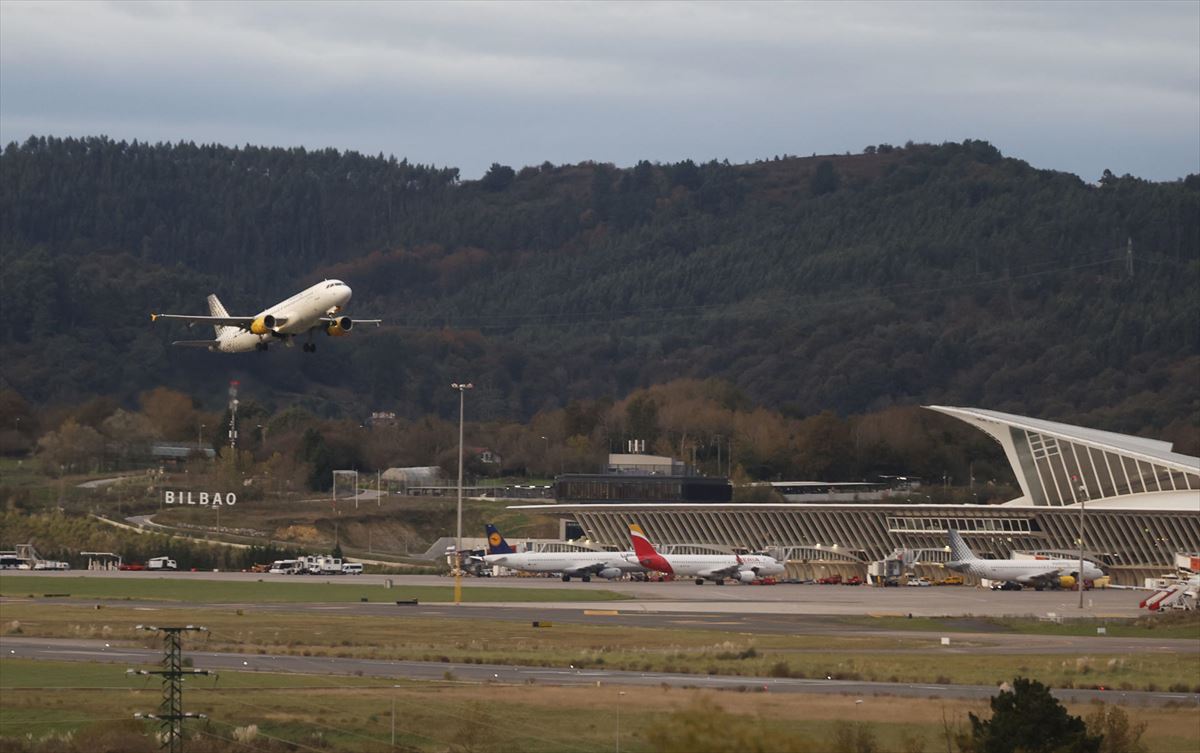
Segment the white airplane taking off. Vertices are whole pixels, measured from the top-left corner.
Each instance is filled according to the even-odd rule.
[[[956,530],[949,529],[949,536],[952,559],[944,565],[951,570],[989,580],[1011,582],[1023,586],[1031,586],[1039,591],[1048,586],[1052,587],[1073,588],[1078,580],[1080,567],[1080,559],[982,559],[973,553]],[[1082,576],[1086,580],[1096,580],[1104,575],[1103,571],[1093,563],[1084,559]]]
[[[645,568],[678,576],[694,577],[696,585],[702,585],[705,580],[711,580],[721,586],[728,577],[743,583],[750,583],[762,577],[783,574],[785,569],[782,563],[767,555],[705,554],[678,554],[664,555],[657,552],[640,526],[636,524],[629,524],[630,536],[635,552],[635,560]]]
[[[314,333],[323,331],[329,336],[343,336],[348,334],[355,323],[380,325],[380,319],[353,320],[347,316],[338,316],[352,296],[351,288],[339,280],[325,280],[253,316],[230,316],[215,294],[208,296],[210,316],[151,313],[151,320],[170,319],[186,321],[189,328],[197,324],[210,324],[215,328],[216,338],[209,340],[174,340],[173,345],[189,347],[203,347],[215,352],[247,352],[253,350],[266,351],[273,340],[278,340],[291,347],[295,336],[307,333],[308,340],[303,347],[304,352],[315,352]]]

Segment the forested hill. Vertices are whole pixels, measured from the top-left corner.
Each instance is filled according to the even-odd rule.
[[[188,391],[216,406],[230,378],[264,404],[302,404],[321,414],[360,417],[375,409],[411,415],[456,409],[450,381],[472,380],[474,417],[519,419],[577,398],[622,397],[634,388],[686,376],[727,378],[758,403],[801,416],[827,409],[851,413],[916,402],[980,406],[1113,429],[1159,434],[1173,422],[1200,422],[1200,175],[1167,185],[1105,174],[1098,185],[1007,158],[986,142],[869,147],[860,155],[772,159],[745,165],[643,162],[628,170],[597,164],[493,169],[480,181],[460,181],[457,171],[347,152],[32,138],[0,155],[0,242],[3,278],[0,383],[33,402],[65,402],[105,393],[127,400],[157,384]],[[149,323],[149,312],[206,313],[204,295],[216,291],[234,313],[252,313],[313,281],[336,275],[355,289],[351,315],[384,317],[388,325],[335,341],[322,337],[315,356],[295,350],[233,356],[169,348],[169,340],[191,336],[179,325]]]

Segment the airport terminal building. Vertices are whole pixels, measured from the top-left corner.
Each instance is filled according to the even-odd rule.
[[[1044,554],[1079,555],[1081,516],[1086,557],[1103,565],[1117,584],[1133,585],[1172,569],[1177,552],[1200,553],[1200,458],[1174,453],[1169,443],[981,409],[931,406],[933,410],[961,419],[992,436],[1003,447],[1021,489],[1021,496],[1001,505],[938,505],[880,500],[767,503],[735,503],[715,487],[716,480],[653,476],[640,483],[656,489],[648,492],[631,476],[607,477],[625,488],[605,485],[603,477],[561,477],[555,513],[576,522],[591,541],[621,548],[628,546],[628,524],[638,522],[657,544],[680,551],[710,547],[774,551],[786,559],[792,577],[816,577],[833,573],[865,575],[867,566],[901,549],[918,550],[919,573],[936,576],[948,557],[946,530],[955,528],[981,557],[1003,557]]]

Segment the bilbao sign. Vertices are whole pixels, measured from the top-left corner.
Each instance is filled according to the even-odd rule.
[[[164,505],[231,506],[237,504],[237,497],[235,493],[181,491],[164,490]]]

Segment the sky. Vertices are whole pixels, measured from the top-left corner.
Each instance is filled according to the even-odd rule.
[[[22,141],[31,135],[108,136],[112,139],[327,148],[391,155],[421,164],[459,167],[464,178],[478,178],[493,162],[513,166],[599,161],[617,164],[723,159],[738,163],[782,155],[857,153],[870,144],[986,139],[1010,156],[1095,181],[1104,171],[1170,181],[1200,171],[1200,2],[845,2],[459,2],[1,2],[0,7],[0,142]]]

